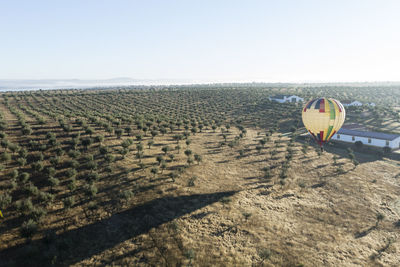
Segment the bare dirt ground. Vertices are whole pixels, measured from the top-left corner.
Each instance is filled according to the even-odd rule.
[[[285,184],[280,184],[278,176],[278,168],[273,169],[273,179],[264,179],[262,167],[271,166],[280,160],[271,160],[267,150],[274,145],[272,141],[266,144],[264,152],[258,153],[255,148],[259,138],[256,130],[249,130],[246,137],[241,142],[240,147],[245,150],[245,156],[238,158],[237,148],[221,147],[217,145],[222,139],[218,134],[204,133],[192,137],[193,142],[191,148],[203,155],[203,162],[190,168],[174,185],[175,195],[182,196],[235,191],[231,195],[197,209],[186,212],[176,218],[134,238],[120,243],[113,247],[77,263],[77,266],[81,265],[111,263],[115,264],[152,265],[152,257],[161,258],[152,244],[146,249],[142,249],[150,240],[173,251],[173,243],[167,233],[172,225],[176,225],[177,247],[182,246],[193,254],[186,255],[186,262],[196,266],[278,266],[399,266],[400,230],[398,223],[400,216],[400,186],[398,178],[400,171],[398,162],[383,160],[363,163],[355,167],[348,159],[342,158],[338,160],[338,165],[342,165],[345,173],[337,174],[333,162],[333,155],[326,152],[319,157],[311,147],[305,156],[300,150],[300,145],[295,143],[295,155]],[[186,181],[195,176],[195,186],[189,188]],[[383,221],[377,219],[378,213],[383,215]],[[166,265],[166,261],[161,260],[157,263]]]

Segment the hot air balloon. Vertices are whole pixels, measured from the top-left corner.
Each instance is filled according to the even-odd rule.
[[[338,101],[334,99],[330,98],[318,98],[307,102],[302,111],[302,120],[305,127],[308,131],[318,143],[323,151],[324,143],[328,142],[333,135],[340,129],[344,122],[345,118],[345,110],[342,104]]]

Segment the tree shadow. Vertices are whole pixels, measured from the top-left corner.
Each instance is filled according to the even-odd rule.
[[[56,235],[53,233],[42,238],[2,250],[0,254],[1,261],[0,266],[7,266],[11,265],[24,266],[44,266],[52,264],[59,266],[65,266],[74,264],[91,257],[139,235],[146,233],[151,229],[165,223],[219,201],[222,197],[228,197],[233,195],[238,191],[227,191],[208,194],[196,194],[187,196],[169,197],[159,198],[119,213],[114,214],[109,218],[75,229]]]

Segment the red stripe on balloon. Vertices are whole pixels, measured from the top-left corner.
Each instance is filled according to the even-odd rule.
[[[324,99],[321,99],[320,106],[320,110],[319,111],[320,113],[324,113],[325,111],[325,106]]]

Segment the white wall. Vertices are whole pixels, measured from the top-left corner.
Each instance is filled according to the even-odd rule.
[[[393,149],[399,149],[400,147],[400,137],[399,137],[395,139],[390,142],[391,144],[390,148],[391,147]]]
[[[357,141],[361,141],[364,145],[368,145],[380,147],[384,147],[388,145],[386,145],[386,140],[371,138],[371,143],[367,143],[369,138],[365,137],[361,137],[355,136],[355,140],[353,141],[351,135],[340,134],[340,139],[337,138],[337,134],[335,134],[332,138],[332,140],[337,140],[345,142],[354,143]],[[400,141],[400,137],[394,140],[390,141],[389,142],[389,146],[393,149],[398,149],[399,147]]]
[[[285,99],[280,99],[270,98],[270,100],[279,102],[280,103],[284,103],[285,101]]]
[[[304,99],[300,97],[296,96],[292,95],[294,96],[287,97],[286,100],[286,101],[291,102],[292,102],[292,99],[295,99],[295,103],[296,102],[304,101]]]
[[[270,98],[272,97],[268,98],[273,101],[276,101],[280,103],[288,102],[292,102],[292,99],[295,99],[295,102],[303,102],[304,100],[303,98],[296,96],[290,96],[288,97],[284,96],[284,99],[280,99]]]

